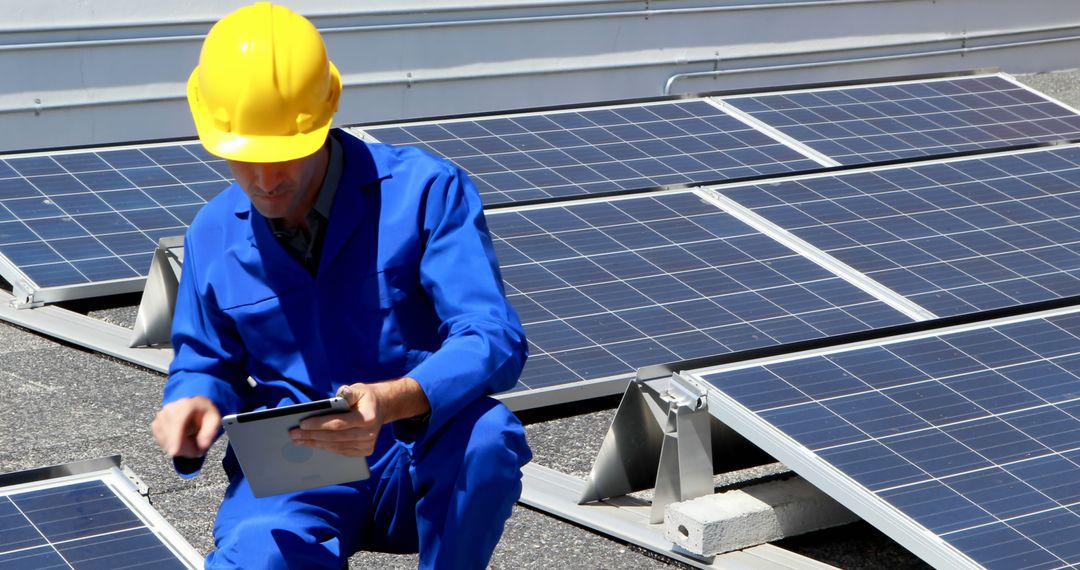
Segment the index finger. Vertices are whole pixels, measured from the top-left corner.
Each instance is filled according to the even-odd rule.
[[[221,429],[221,418],[216,409],[209,409],[202,412],[201,423],[197,432],[195,435],[194,440],[199,451],[203,453],[209,450]]]
[[[174,457],[181,455],[191,455],[196,451],[193,446],[189,446],[189,432],[192,427],[198,428],[194,410],[185,407],[178,409],[170,409],[162,410],[155,419],[156,436],[159,444],[169,456]]]
[[[364,427],[365,423],[362,416],[355,411],[351,411],[317,416],[304,419],[300,422],[299,427],[304,430],[342,430],[360,427]]]

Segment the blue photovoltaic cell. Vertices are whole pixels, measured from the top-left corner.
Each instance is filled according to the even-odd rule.
[[[941,317],[1080,295],[1080,147],[1063,148],[834,176],[718,190],[774,223]]]
[[[181,144],[20,157],[0,158],[0,252],[31,280],[30,288],[37,289],[139,278],[146,275],[159,238],[183,234],[199,208],[230,183],[226,162],[205,152],[200,144]],[[10,282],[19,276],[4,275]]]
[[[22,514],[7,497],[0,497],[0,545],[4,545],[5,550],[21,549],[45,544],[46,540]]]
[[[639,367],[906,323],[905,316],[689,192],[662,196],[487,214],[508,295],[523,321],[530,346],[530,356],[518,388],[535,388],[625,374]]]
[[[598,108],[496,118],[371,128],[364,131],[384,143],[415,146],[453,161],[470,174],[486,205],[648,188],[665,185],[697,183],[821,168],[820,164],[724,113],[712,104],[702,101],[686,101],[625,107]]]
[[[67,570],[71,568],[56,550],[50,546],[45,546],[7,552],[0,552],[0,570],[45,570],[62,569]]]
[[[1027,143],[1068,140],[1080,136],[1080,116],[1065,107],[999,76],[990,76],[885,85],[838,88],[782,94],[726,98],[726,102],[842,164],[858,164],[982,149],[998,148]]]
[[[101,569],[126,568],[182,568],[186,567],[120,498],[102,481],[94,480],[34,491],[19,492],[0,497],[0,569],[36,570],[51,568]]]
[[[1060,568],[1080,564],[1080,336],[1080,314],[1074,313],[829,354],[745,369],[703,375],[704,379],[765,422],[850,478],[858,492],[896,508],[913,521],[987,568]]]

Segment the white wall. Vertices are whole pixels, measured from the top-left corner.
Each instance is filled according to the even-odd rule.
[[[591,0],[471,0],[467,5],[439,0],[296,0],[291,6],[310,17],[324,32],[330,54],[343,73],[346,89],[337,121],[341,124],[390,120],[675,94],[991,67],[1019,73],[1080,67],[1080,0]],[[164,2],[137,0],[0,0],[0,151],[6,151],[194,136],[184,98],[184,84],[197,59],[201,38],[218,17],[247,2],[238,0],[195,0]]]

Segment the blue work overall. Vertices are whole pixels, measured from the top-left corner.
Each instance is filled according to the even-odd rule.
[[[273,562],[290,565],[293,556],[311,556],[298,567],[338,564],[355,549],[420,550],[422,566],[465,568],[484,564],[520,491],[520,467],[531,457],[516,418],[486,396],[514,387],[527,355],[522,324],[506,299],[478,194],[465,174],[451,164],[414,149],[364,143],[342,131],[331,131],[344,149],[344,161],[316,273],[307,272],[276,240],[269,225],[235,184],[202,207],[186,236],[183,269],[173,323],[174,358],[164,392],[163,404],[194,395],[210,398],[222,415],[332,396],[344,384],[412,377],[420,384],[432,408],[427,418],[384,425],[372,463],[373,476],[368,482],[255,500],[230,456],[225,463],[231,482],[214,531],[219,549],[207,559],[212,565],[226,559],[246,568],[271,567]]]

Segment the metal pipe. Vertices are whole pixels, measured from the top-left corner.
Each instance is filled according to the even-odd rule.
[[[810,69],[829,66],[876,62],[918,57],[927,57],[1068,42],[1080,40],[1080,34],[1074,34],[1067,37],[1020,41],[986,46],[953,48],[948,49],[813,62],[682,73],[670,76],[663,87],[663,96],[671,95],[671,85],[681,79],[800,69]],[[348,89],[364,87],[416,85],[461,80],[499,79],[526,76],[540,76],[574,72],[631,69],[667,64],[662,62],[648,61],[612,65],[607,63],[570,69],[562,68],[516,70],[474,74],[467,76],[450,75],[408,78],[404,77],[364,81],[347,81],[344,86]],[[0,115],[24,112],[40,113],[46,111],[90,108],[139,103],[165,103],[184,100],[183,94],[143,98],[136,101],[119,98],[49,104],[37,103],[0,109]],[[714,59],[691,60],[680,65],[687,65],[706,63],[716,63]],[[852,51],[865,48],[849,48],[845,50],[832,50],[818,53],[832,53],[836,51]],[[880,48],[893,46],[875,46]]]
[[[663,95],[671,96],[671,87],[677,80],[686,79],[728,76],[734,74],[802,69],[810,69],[835,65],[845,65],[880,62],[911,57],[926,57],[987,51],[1080,40],[1080,32],[1068,37],[1018,41],[991,45],[897,54],[833,59],[797,64],[789,64],[675,73],[664,83]],[[584,66],[573,69],[560,68],[501,71],[485,73],[475,73],[470,76],[438,76],[384,79],[371,81],[353,81],[344,83],[345,88],[402,85],[412,85],[460,80],[464,81],[534,76],[549,76],[557,73],[591,71],[608,71],[658,66],[658,62],[634,62],[625,64]],[[16,107],[0,108],[0,114],[90,108],[132,104],[167,103],[184,99],[184,94],[140,98],[136,102],[128,98],[94,99],[55,104],[34,104]],[[716,59],[698,59],[679,64],[687,65],[716,63]],[[916,44],[912,43],[877,46],[883,48]],[[964,42],[979,38],[994,37],[986,35],[965,40],[947,40]],[[865,50],[867,48],[851,48],[843,51]],[[1056,29],[1077,29],[1073,27],[1036,31],[1052,31]],[[824,51],[819,53],[835,53],[836,51]]]
[[[796,1],[665,9],[652,9],[535,16],[521,16],[466,20],[462,19],[445,21],[341,26],[324,26],[319,29],[324,35],[362,31],[384,31],[426,28],[545,22],[554,21],[675,15],[822,6],[910,2],[920,0],[798,0]],[[0,51],[19,51],[37,49],[74,48],[200,40],[204,37],[204,33],[134,38],[79,40],[0,45]],[[88,30],[153,28],[160,27],[209,28],[214,21],[189,21],[163,20],[151,22],[107,24],[90,27],[81,26],[0,30],[0,38],[4,35],[67,32],[80,32]],[[381,13],[344,12],[310,16],[314,20],[356,18],[413,13],[401,11]],[[473,12],[507,9],[522,6],[507,5],[499,8],[484,7]],[[564,7],[569,4],[542,4],[524,6],[529,8],[542,7]],[[442,10],[448,13],[464,11],[456,8]],[[439,13],[440,10],[425,10],[424,14]],[[590,5],[594,3],[585,2],[581,5]],[[611,2],[595,2],[601,4]]]
[[[765,72],[810,69],[829,66],[879,62],[910,58],[965,54],[975,52],[1067,42],[1080,40],[1080,34],[1066,37],[1021,41],[983,46],[970,47],[964,46],[948,49],[864,57],[779,65],[680,73],[672,75],[665,83],[662,93],[665,97],[671,94],[671,87],[677,80],[704,77],[716,77],[754,72]],[[715,63],[719,60],[705,60],[697,63]],[[972,38],[962,38],[957,40],[963,44]]]

